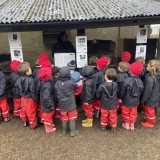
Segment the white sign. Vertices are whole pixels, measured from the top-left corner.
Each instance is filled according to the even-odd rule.
[[[144,27],[146,28],[139,28],[137,35],[137,43],[147,43],[147,38],[148,28]]]
[[[81,53],[77,52],[76,56],[77,62],[77,68],[81,68],[87,65],[88,63],[87,53]]]
[[[12,61],[13,60],[17,60],[23,62],[23,56],[22,49],[20,48],[10,48],[11,56]]]
[[[22,48],[21,40],[20,37],[20,33],[18,32],[10,32],[12,33],[8,33],[9,42],[10,48]]]
[[[135,58],[139,57],[143,57],[145,60],[146,56],[146,45],[139,45],[137,46],[136,47],[136,53]]]
[[[75,53],[54,53],[54,57],[55,65],[56,66],[60,68],[67,66],[67,63],[71,62],[69,61],[75,60]]]
[[[87,52],[87,36],[76,36],[76,52]]]

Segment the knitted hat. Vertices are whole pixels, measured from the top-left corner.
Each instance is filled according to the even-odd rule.
[[[14,60],[12,62],[11,60],[10,66],[11,70],[15,72],[18,72],[18,68],[21,63],[20,61]]]
[[[103,70],[105,69],[109,62],[109,59],[105,57],[98,59],[96,63],[98,68],[98,69]]]
[[[68,66],[70,70],[75,70],[76,66],[76,62],[73,60],[71,61],[66,65]]]
[[[49,60],[45,60],[41,62],[41,67],[44,68],[49,67],[50,69],[52,65],[50,61]]]
[[[52,72],[51,68],[47,67],[45,68],[41,68],[38,73],[38,78],[39,76],[40,80],[46,81],[50,80],[51,76],[52,76]]]
[[[71,80],[76,83],[80,80],[80,73],[76,71],[74,72],[72,72],[71,75]]]
[[[40,54],[38,58],[38,63],[40,66],[42,62],[46,60],[50,60],[48,59],[48,55],[44,52]]]
[[[131,58],[131,54],[127,51],[124,51],[121,56],[121,61],[124,62],[129,62]]]
[[[129,68],[130,73],[134,75],[135,76],[139,76],[141,73],[143,69],[143,64],[139,62],[135,62],[130,65],[130,70]]]

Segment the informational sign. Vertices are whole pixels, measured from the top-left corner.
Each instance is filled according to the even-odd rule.
[[[76,52],[82,52],[86,53],[87,51],[87,36],[76,36]]]
[[[13,60],[17,60],[23,62],[23,56],[22,49],[20,48],[10,48],[11,56],[12,61]]]
[[[143,57],[145,60],[146,56],[146,47],[148,46],[144,45],[137,45],[136,48],[136,54],[135,58],[139,57]]]
[[[147,43],[147,36],[148,30],[145,26],[144,28],[139,28],[138,32],[137,33],[137,43],[141,44],[146,43]]]
[[[69,61],[75,60],[75,53],[54,53],[54,57],[55,65],[56,66],[60,68],[67,66],[67,63],[71,62]]]
[[[77,64],[77,68],[81,68],[89,64],[88,63],[87,53],[81,53],[77,52],[76,56]]]
[[[20,37],[20,33],[18,32],[12,32],[8,34],[10,48],[22,48],[21,40]]]

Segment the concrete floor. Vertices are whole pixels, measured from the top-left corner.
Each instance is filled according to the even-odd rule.
[[[118,128],[116,133],[112,133],[109,129],[107,132],[102,132],[99,127],[99,120],[95,119],[93,128],[85,128],[81,127],[81,121],[84,117],[82,113],[80,113],[79,118],[77,122],[77,127],[79,132],[78,136],[72,138],[68,135],[62,135],[62,132],[60,120],[56,120],[55,123],[57,127],[57,131],[53,134],[47,135],[44,130],[43,125],[32,131],[29,127],[23,128],[21,120],[14,118],[9,122],[7,124],[3,122],[0,125],[0,160],[64,160],[160,160],[160,119],[158,116],[158,122],[155,128],[151,129],[144,128],[140,126],[140,122],[142,118],[141,114],[136,125],[136,130],[132,132],[130,131],[125,131],[121,126],[121,119],[120,115]]]

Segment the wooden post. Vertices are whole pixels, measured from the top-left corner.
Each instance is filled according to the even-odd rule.
[[[120,48],[120,27],[118,27],[118,37],[116,47],[115,55],[116,59],[118,56],[117,51],[119,54]]]
[[[160,28],[159,30],[159,35],[157,48],[157,59],[160,60]]]

